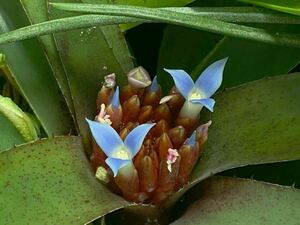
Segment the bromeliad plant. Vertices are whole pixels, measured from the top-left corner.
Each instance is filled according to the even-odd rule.
[[[296,73],[267,78],[271,75],[287,74],[300,62],[300,48],[298,5],[293,1],[262,0],[244,1],[293,14],[293,15],[251,6],[233,1],[194,1],[191,7],[181,7],[192,2],[191,0],[154,1],[116,0],[112,5],[105,5],[103,0],[51,0],[0,0],[0,85],[2,94],[0,102],[0,224],[104,224],[206,224],[260,224],[299,224],[300,194],[299,190],[300,128],[300,75]],[[155,44],[152,39],[157,34],[153,31],[145,44],[141,31],[148,27],[128,30],[135,25],[123,23],[165,23],[162,40]],[[156,71],[145,60],[151,51],[160,44],[159,56],[149,60],[158,64]],[[136,66],[132,56],[136,56],[138,61],[158,76],[152,80],[144,68]],[[295,184],[293,188],[246,179],[237,178],[233,175],[287,185]],[[124,33],[126,29],[129,42],[125,41]],[[227,170],[220,176],[213,176]],[[128,43],[133,51],[129,52]],[[39,38],[21,41],[33,37]]]
[[[195,84],[187,73],[182,70],[165,70],[173,77],[176,87],[171,91],[171,95],[167,96],[160,100],[161,96],[161,89],[155,77],[152,85],[148,74],[143,68],[139,67],[129,72],[128,77],[129,85],[125,86],[121,94],[121,104],[119,100],[119,86],[114,90],[115,83],[114,74],[105,77],[105,81],[98,95],[97,106],[100,110],[94,121],[87,120],[93,136],[97,144],[93,148],[93,153],[91,157],[91,163],[99,178],[108,183],[112,190],[121,193],[127,200],[139,203],[148,203],[161,204],[169,196],[187,183],[191,172],[202,152],[211,121],[198,127],[199,115],[203,105],[213,112],[214,100],[210,98],[221,85],[223,71],[227,58],[216,62],[209,66],[197,80]]]

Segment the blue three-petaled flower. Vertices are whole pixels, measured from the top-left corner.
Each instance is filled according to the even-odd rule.
[[[228,58],[223,59],[215,62],[205,69],[203,73],[198,78],[195,83],[193,81],[189,74],[183,70],[177,70],[165,69],[165,71],[169,73],[172,77],[174,81],[175,85],[178,90],[182,95],[189,103],[196,104],[200,104],[204,106],[212,112],[215,102],[211,97],[215,93],[222,83],[223,71]]]
[[[128,134],[123,142],[119,135],[110,125],[93,121],[87,119],[91,132],[96,142],[101,148],[108,158],[105,160],[106,164],[110,167],[113,172],[114,176],[116,176],[119,170],[123,167],[131,163],[133,158],[137,154],[141,147],[145,137],[149,131],[156,123],[152,123],[144,124],[140,125],[135,128]]]

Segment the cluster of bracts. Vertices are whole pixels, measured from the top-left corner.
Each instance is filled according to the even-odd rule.
[[[91,157],[91,164],[96,173],[97,177],[107,184],[112,191],[123,196],[127,200],[142,203],[160,204],[171,194],[179,189],[189,181],[189,177],[203,150],[204,143],[207,139],[207,131],[212,121],[198,127],[199,118],[190,118],[180,116],[180,112],[185,102],[185,99],[174,86],[171,90],[169,96],[163,97],[161,89],[155,78],[152,83],[148,74],[141,66],[131,71],[128,75],[128,85],[123,87],[120,93],[119,103],[113,97],[117,89],[114,74],[106,76],[104,83],[98,95],[97,102],[97,114],[94,121],[108,124],[118,133],[122,140],[136,127],[141,124],[150,123],[155,123],[144,139],[141,147],[132,160],[133,165],[127,169],[120,169],[115,176],[112,170],[105,161],[107,156],[97,143],[93,139],[93,151]]]

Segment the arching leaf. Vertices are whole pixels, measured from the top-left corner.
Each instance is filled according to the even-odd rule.
[[[56,137],[20,146],[4,152],[0,153],[0,211],[1,223],[9,225],[22,224],[85,224],[106,214],[112,211],[131,204],[111,192],[96,180],[91,171],[84,152],[80,137]]]
[[[287,224],[285,225],[298,224],[300,217],[299,211],[300,205],[300,191],[294,188],[281,186],[249,180],[233,178],[217,177],[213,177],[197,187],[197,194],[195,193],[194,197],[199,199],[189,207],[183,216],[171,224],[174,225],[184,225],[188,224],[193,225],[215,225],[250,224],[265,225],[267,224],[278,225]]]

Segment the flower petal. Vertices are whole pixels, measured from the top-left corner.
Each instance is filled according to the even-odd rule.
[[[201,104],[206,107],[206,108],[212,112],[213,112],[213,108],[215,103],[215,100],[211,98],[206,98],[208,99],[196,99],[190,100],[190,102],[195,103]]]
[[[163,69],[171,75],[174,81],[176,87],[183,96],[187,99],[187,97],[190,92],[194,86],[194,83],[189,74],[187,73],[183,70],[175,70]]]
[[[118,108],[120,106],[119,93],[119,86],[117,86],[111,101],[111,103],[114,108]]]
[[[150,91],[153,92],[157,92],[159,90],[159,86],[157,81],[157,77],[156,75],[153,79],[152,83],[150,87]]]
[[[125,160],[114,158],[113,158],[110,157],[105,160],[106,163],[111,169],[113,171],[114,177],[116,176],[119,170],[120,169],[125,166],[129,163],[131,163],[131,160]]]
[[[116,131],[110,126],[109,125],[93,121],[86,119],[89,125],[92,134],[94,138],[97,143],[101,148],[105,154],[109,157],[112,152],[121,146],[125,145],[124,144],[123,142]]]
[[[140,125],[131,131],[126,137],[124,142],[126,147],[127,147],[131,154],[132,159],[137,153],[140,149],[144,140],[145,137],[149,131],[155,124],[156,123],[150,123],[148,124],[144,124]]]
[[[224,59],[216,61],[204,70],[204,71],[199,77],[195,83],[196,87],[201,91],[205,98],[210,98],[217,90],[220,86],[222,82],[223,73],[225,65],[228,59],[229,58],[224,58]]]

